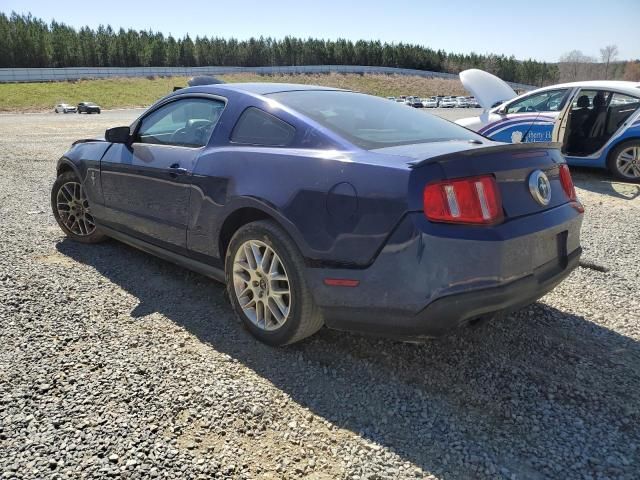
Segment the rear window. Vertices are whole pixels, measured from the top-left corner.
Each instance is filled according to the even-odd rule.
[[[293,140],[295,133],[295,128],[282,120],[264,111],[254,107],[249,107],[242,113],[233,130],[231,136],[231,142],[238,143],[265,146],[286,146]]]
[[[352,92],[314,90],[282,92],[271,94],[272,98],[312,119],[356,145],[366,149],[374,149],[408,144],[455,140],[483,139],[484,138],[456,124],[415,109],[408,109],[403,105],[392,103],[378,97]]]

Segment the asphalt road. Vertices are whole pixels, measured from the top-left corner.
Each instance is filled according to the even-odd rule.
[[[93,115],[0,115],[0,477],[5,478],[137,478],[486,479],[637,479],[640,468],[640,272],[638,265],[640,186],[615,182],[603,171],[573,170],[579,196],[587,207],[583,229],[584,263],[566,281],[538,302],[506,318],[424,344],[409,344],[324,330],[302,343],[278,350],[258,343],[235,320],[220,284],[114,241],[89,246],[66,240],[52,217],[49,197],[56,161],[75,139],[101,135],[107,127],[127,124],[141,111],[125,110]],[[472,110],[436,111],[451,119],[472,114]]]

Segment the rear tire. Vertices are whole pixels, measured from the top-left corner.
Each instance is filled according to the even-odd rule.
[[[225,258],[225,274],[228,295],[235,313],[249,331],[262,342],[274,346],[280,346],[297,342],[317,332],[323,325],[323,320],[319,310],[315,304],[304,277],[305,266],[303,258],[295,244],[281,227],[272,221],[265,220],[246,224],[236,231],[229,244]]]
[[[640,182],[640,140],[634,139],[619,144],[608,154],[607,165],[613,176],[619,179],[636,183]]]
[[[104,241],[107,237],[99,231],[91,214],[91,209],[82,184],[74,172],[65,172],[58,176],[52,187],[51,196],[51,204],[54,216],[59,226],[68,237],[78,242],[91,244]]]

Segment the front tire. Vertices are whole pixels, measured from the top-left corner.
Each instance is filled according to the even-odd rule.
[[[609,154],[607,162],[607,166],[614,176],[619,179],[637,183],[640,182],[640,140],[636,139],[620,143]]]
[[[73,172],[66,172],[58,176],[52,187],[51,196],[51,203],[54,216],[59,226],[69,238],[82,243],[97,243],[107,239],[97,228],[82,183]]]
[[[227,249],[225,260],[225,270],[227,289],[232,306],[236,314],[250,332],[261,341],[269,345],[280,346],[297,342],[317,332],[323,325],[322,317],[314,302],[304,277],[305,266],[304,261],[296,245],[278,225],[271,221],[266,220],[249,223],[240,228],[233,236]]]

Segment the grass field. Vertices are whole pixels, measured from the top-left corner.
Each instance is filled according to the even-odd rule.
[[[173,86],[185,86],[188,78],[184,77],[165,77],[163,78],[117,78],[101,80],[86,80],[67,82],[0,84],[0,111],[9,112],[28,112],[52,110],[55,104],[62,102],[72,104],[84,101],[92,101],[100,105],[105,109],[129,107],[147,106],[173,90]],[[349,89],[382,96],[417,95],[422,97],[441,94],[463,95],[467,94],[458,80],[430,79],[413,76],[384,75],[327,74],[261,76],[256,74],[230,74],[218,77],[227,82],[269,82],[314,84]]]

